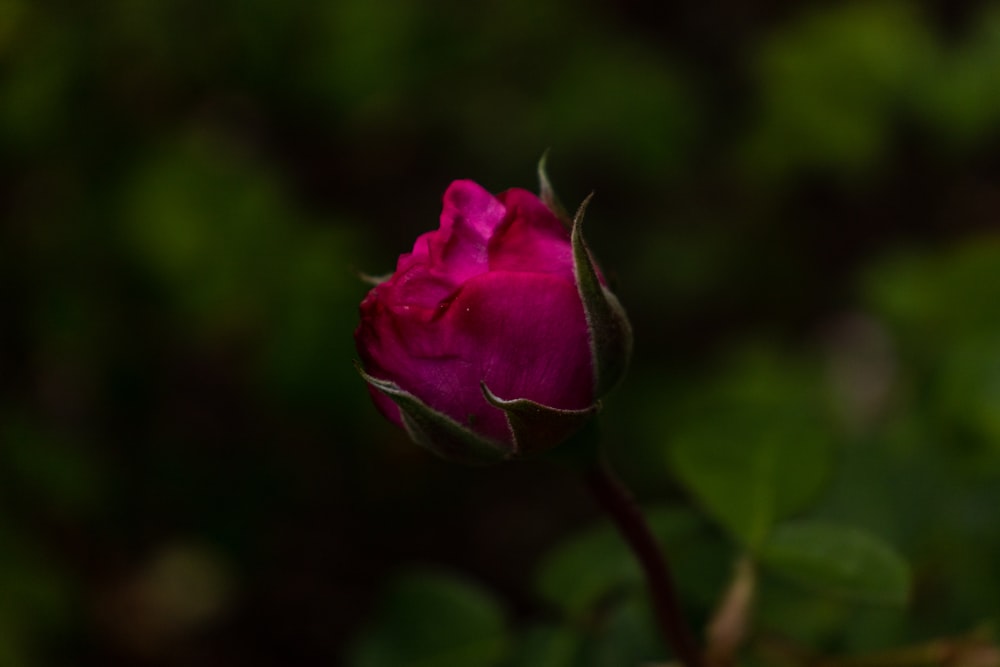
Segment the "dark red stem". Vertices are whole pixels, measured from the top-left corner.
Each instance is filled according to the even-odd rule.
[[[657,620],[661,631],[679,661],[686,667],[704,667],[704,660],[696,640],[681,611],[675,586],[671,576],[667,559],[651,532],[647,522],[629,490],[620,482],[606,462],[601,461],[589,469],[587,475],[588,484],[595,497],[614,522],[618,530],[639,561],[645,573]]]

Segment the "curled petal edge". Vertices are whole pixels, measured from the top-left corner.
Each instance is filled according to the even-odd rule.
[[[598,401],[586,409],[572,410],[553,408],[524,398],[507,400],[498,397],[488,388],[484,381],[479,384],[484,397],[491,405],[504,411],[514,442],[514,457],[528,456],[556,446],[578,431],[588,420],[600,410],[601,405]]]
[[[435,410],[393,382],[376,378],[366,373],[357,362],[355,367],[364,380],[373,388],[389,397],[399,408],[404,428],[415,443],[450,461],[471,465],[484,465],[499,462],[510,458],[515,454],[509,446],[477,434],[450,417]]]
[[[587,320],[595,378],[595,397],[605,396],[623,377],[632,355],[633,339],[632,328],[624,309],[615,295],[600,282],[589,251],[583,238],[582,225],[584,213],[594,194],[590,194],[581,204],[573,220],[571,236],[575,277]]]

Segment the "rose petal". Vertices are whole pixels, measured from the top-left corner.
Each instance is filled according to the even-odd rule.
[[[504,221],[505,208],[498,198],[472,180],[457,180],[450,184],[443,197],[442,226],[448,218],[454,220],[456,224],[468,225],[478,236],[489,239],[496,227]]]
[[[491,271],[519,271],[556,273],[571,277],[573,272],[573,262],[569,231],[536,195],[521,189],[511,189],[497,196],[508,211],[503,224],[497,229],[489,245],[489,263]]]
[[[426,235],[429,249],[429,264],[438,272],[445,273],[458,284],[488,270],[487,246],[495,228],[504,221],[505,209],[498,199],[473,181],[454,181],[444,195],[439,231]]]
[[[588,333],[581,302],[573,283],[547,274],[493,272],[473,278],[463,288],[441,318],[443,329],[453,337],[449,345],[464,360],[470,360],[456,372],[467,396],[468,388],[484,381],[496,395],[506,400],[524,398],[547,406],[564,409],[583,409],[593,404],[593,375]],[[485,399],[478,398],[459,408],[474,414],[482,426],[477,427],[495,438],[502,432],[508,441],[506,420],[501,411],[485,403]]]
[[[488,270],[488,244],[493,231],[504,221],[505,209],[498,199],[473,181],[461,180],[452,183],[444,194],[439,229],[419,235],[412,252],[400,256],[393,279],[399,287],[397,296],[400,301],[430,307],[445,298],[468,279]]]
[[[523,398],[560,409],[583,409],[593,404],[593,375],[587,327],[578,293],[573,282],[548,274],[493,272],[473,278],[438,312],[415,307],[389,311],[376,292],[384,287],[376,287],[362,305],[362,323],[356,334],[363,365],[372,376],[392,381],[433,407],[489,437],[505,442],[513,442],[503,412],[487,403],[478,388],[484,380],[496,395],[506,400]],[[376,399],[382,413],[399,423],[398,410]]]
[[[440,403],[432,399],[436,392],[462,393],[463,389],[450,377],[449,364],[454,363],[455,355],[448,349],[449,339],[435,316],[445,310],[447,303],[431,309],[399,302],[396,285],[386,282],[371,290],[361,305],[361,323],[354,334],[362,364],[368,374],[376,378],[394,382],[432,407],[458,419],[457,413],[446,411]],[[401,424],[399,410],[393,402],[380,393],[375,392],[376,404],[382,413],[397,424]]]

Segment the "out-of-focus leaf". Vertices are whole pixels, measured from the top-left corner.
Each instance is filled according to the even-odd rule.
[[[963,340],[960,344],[943,350],[939,389],[938,404],[945,417],[965,427],[972,433],[982,436],[983,442],[992,444],[990,451],[992,460],[1000,464],[996,457],[1000,454],[1000,329]]]
[[[797,168],[823,168],[846,172],[864,170],[879,160],[886,147],[891,119],[904,92],[913,84],[933,50],[934,42],[911,4],[882,0],[815,7],[771,36],[760,50],[756,60],[762,106],[757,127],[751,132],[747,154],[751,176],[788,173]]]
[[[25,645],[23,629],[17,621],[0,616],[0,664],[9,665],[22,665],[29,666],[33,663],[29,657],[30,653]]]
[[[11,528],[0,513],[0,665],[36,665],[38,643],[65,627],[72,617],[73,593],[72,581],[47,554],[33,543],[31,537]]]
[[[168,299],[180,309],[184,323],[196,331],[230,330],[261,321],[291,262],[289,250],[296,215],[275,176],[265,166],[239,155],[239,149],[223,137],[207,131],[192,132],[136,170],[133,182],[123,198],[122,231],[127,251],[166,289]]]
[[[798,521],[784,524],[776,528],[760,550],[760,560],[764,566],[799,584],[839,597],[866,603],[901,605],[907,601],[910,585],[909,568],[903,559],[888,545],[876,537],[855,528],[817,521]]]
[[[863,604],[842,597],[820,594],[813,588],[805,587],[779,575],[769,575],[758,589],[754,607],[754,620],[756,627],[780,629],[781,635],[802,646],[828,646],[835,643],[843,647],[843,653],[861,653],[877,651],[900,641],[901,632],[912,620],[912,611],[898,606]]]
[[[0,140],[6,149],[30,149],[53,144],[59,140],[65,140],[72,88],[81,73],[81,35],[59,21],[40,22],[32,32],[32,39],[19,39],[23,34],[17,33],[33,19],[36,8],[27,3],[5,2],[0,8],[0,55],[5,56],[5,75],[0,86]]]
[[[99,507],[104,493],[104,477],[87,444],[54,435],[7,417],[5,427],[0,429],[0,439],[4,444],[0,462],[17,476],[15,483],[43,505],[57,510],[69,516],[76,516],[88,513]]]
[[[535,587],[542,599],[562,609],[571,616],[585,615],[616,592],[639,589],[642,585],[643,576],[638,564],[619,534],[610,525],[603,525],[589,530],[559,546],[547,555],[541,564]],[[667,548],[688,537],[698,524],[696,517],[682,510],[660,509],[645,513],[652,531]]]
[[[541,566],[536,588],[543,599],[564,609],[572,615],[584,613],[612,591],[630,583],[634,583],[639,575],[636,565],[618,536],[610,526],[603,526],[586,533],[562,545],[547,555]]]
[[[869,300],[877,311],[887,317],[890,324],[906,329],[906,343],[922,346],[916,351],[923,353],[935,350],[954,337],[983,331],[1000,329],[1000,311],[996,307],[1000,294],[1000,236],[991,234],[975,237],[932,254],[900,254],[882,261],[865,275],[864,288]]]
[[[625,600],[611,609],[605,617],[601,619],[589,641],[585,644],[581,656],[580,667],[604,667],[612,665],[642,665],[666,661],[667,652],[657,631],[648,601],[637,597]]]
[[[338,105],[338,113],[380,116],[390,111],[399,109],[406,92],[421,75],[419,68],[423,63],[410,57],[414,44],[421,36],[420,28],[428,18],[428,6],[415,2],[399,2],[347,0],[321,5],[308,28],[316,34],[303,45],[308,56],[303,63],[306,85],[321,95],[331,97]],[[371,39],[372,34],[379,34],[379,39]]]
[[[973,33],[940,55],[929,68],[920,85],[912,88],[911,95],[916,113],[934,130],[934,134],[949,141],[953,147],[963,149],[996,135],[997,123],[1000,118],[1000,78],[996,75],[1000,66],[1000,7],[989,2],[978,17],[968,21]]]
[[[697,129],[696,99],[676,67],[655,52],[644,51],[634,39],[607,45],[586,44],[551,86],[551,101],[542,108],[545,118],[544,123],[557,145],[628,160],[627,171],[632,178],[671,170],[681,163]]]
[[[669,458],[675,473],[713,517],[751,549],[759,546],[775,522],[803,509],[813,500],[827,476],[831,460],[831,424],[827,416],[818,378],[764,356],[748,359],[707,389],[693,388],[692,403],[671,427]]]
[[[966,441],[966,452],[986,452],[986,458],[977,458],[976,463],[993,470],[1000,468],[1000,388],[1000,312],[995,305],[1000,302],[1000,237],[989,235],[931,254],[900,255],[880,264],[866,276],[865,287],[874,309],[882,315],[897,338],[915,384],[912,398],[921,401],[920,414],[953,429],[950,442]]]
[[[578,632],[568,627],[540,626],[531,626],[523,632],[512,655],[503,663],[505,667],[574,667],[580,649],[582,638]]]
[[[382,599],[372,623],[354,648],[349,664],[353,667],[485,667],[497,665],[508,649],[509,641],[502,610],[494,599],[479,587],[456,576],[438,572],[414,571],[401,576],[392,582]]]
[[[353,341],[348,333],[356,324],[343,316],[354,312],[363,289],[350,269],[356,253],[354,239],[331,226],[312,231],[289,249],[288,265],[280,284],[275,285],[275,298],[268,305],[268,330],[262,353],[262,381],[272,391],[290,396],[303,403],[314,401],[329,405],[331,387],[346,386],[356,390],[357,374],[343,361],[354,354]],[[361,392],[349,391],[337,400],[368,399]]]

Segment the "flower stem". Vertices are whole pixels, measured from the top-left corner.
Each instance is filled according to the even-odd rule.
[[[587,481],[591,491],[604,510],[608,513],[644,570],[660,630],[679,661],[686,667],[704,667],[705,663],[697,642],[681,611],[676,590],[665,555],[653,536],[646,520],[631,494],[602,457],[586,471]]]

